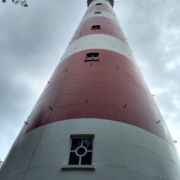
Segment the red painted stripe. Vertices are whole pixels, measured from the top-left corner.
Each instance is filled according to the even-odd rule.
[[[128,44],[125,37],[124,36],[118,23],[117,23],[111,19],[105,17],[99,16],[91,18],[90,18],[86,20],[82,23],[80,24],[73,37],[70,43],[71,43],[80,38],[84,36],[95,34],[104,34],[112,36],[116,38],[117,38],[122,41],[127,45],[129,45]],[[100,25],[101,27],[101,29],[95,30],[91,30],[93,25]]]
[[[46,87],[41,98],[35,106],[27,121],[29,125],[24,125],[21,134],[22,135],[36,128],[46,124],[69,119],[80,118],[99,118],[128,123],[146,130],[166,140],[172,144],[169,133],[161,115],[148,89],[139,69],[132,61],[120,54],[111,51],[94,49],[80,52],[69,57],[59,64],[52,77],[49,84]],[[99,57],[100,61],[92,62],[84,62],[86,54],[91,52],[99,52],[100,56]],[[161,120],[160,124],[156,123]]]

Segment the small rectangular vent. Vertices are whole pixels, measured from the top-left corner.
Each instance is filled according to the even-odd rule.
[[[101,29],[101,26],[99,25],[95,25],[91,27],[93,28],[91,30]]]
[[[98,11],[93,14],[102,14],[101,11]]]
[[[95,5],[102,5],[102,3],[98,3]]]

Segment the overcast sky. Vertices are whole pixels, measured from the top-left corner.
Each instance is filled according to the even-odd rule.
[[[86,0],[28,0],[29,8],[24,8],[19,5],[14,5],[11,0],[7,0],[8,2],[4,4],[0,2],[0,140],[1,144],[0,153],[0,158],[4,159],[17,135],[45,86],[68,44],[85,12],[87,7]],[[115,11],[132,50],[147,83],[162,113],[172,135],[174,139],[178,141],[177,148],[180,153],[180,19],[180,4],[179,0],[115,0]]]

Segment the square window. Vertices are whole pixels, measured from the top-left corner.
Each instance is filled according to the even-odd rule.
[[[99,53],[88,53],[86,57],[86,60],[84,61],[99,61]]]
[[[101,11],[98,11],[93,14],[101,14]]]
[[[95,5],[102,5],[102,3],[98,3]]]
[[[101,26],[99,25],[95,25],[91,27],[93,28],[91,30],[101,29]]]
[[[93,145],[93,140],[94,136],[92,135],[88,135],[84,136],[79,136],[71,137],[71,146],[70,150],[69,161],[68,165],[80,165],[78,166],[87,165],[92,165],[92,161]]]

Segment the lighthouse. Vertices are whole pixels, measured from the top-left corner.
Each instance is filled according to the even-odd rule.
[[[114,0],[88,0],[87,3],[88,8],[83,17],[78,27],[55,70],[29,116],[25,121],[23,127],[15,141],[0,171],[0,180],[180,180],[180,163],[177,151],[174,146],[174,141],[171,136],[161,114],[143,77],[134,57],[133,52],[129,45],[116,16],[113,10]]]

